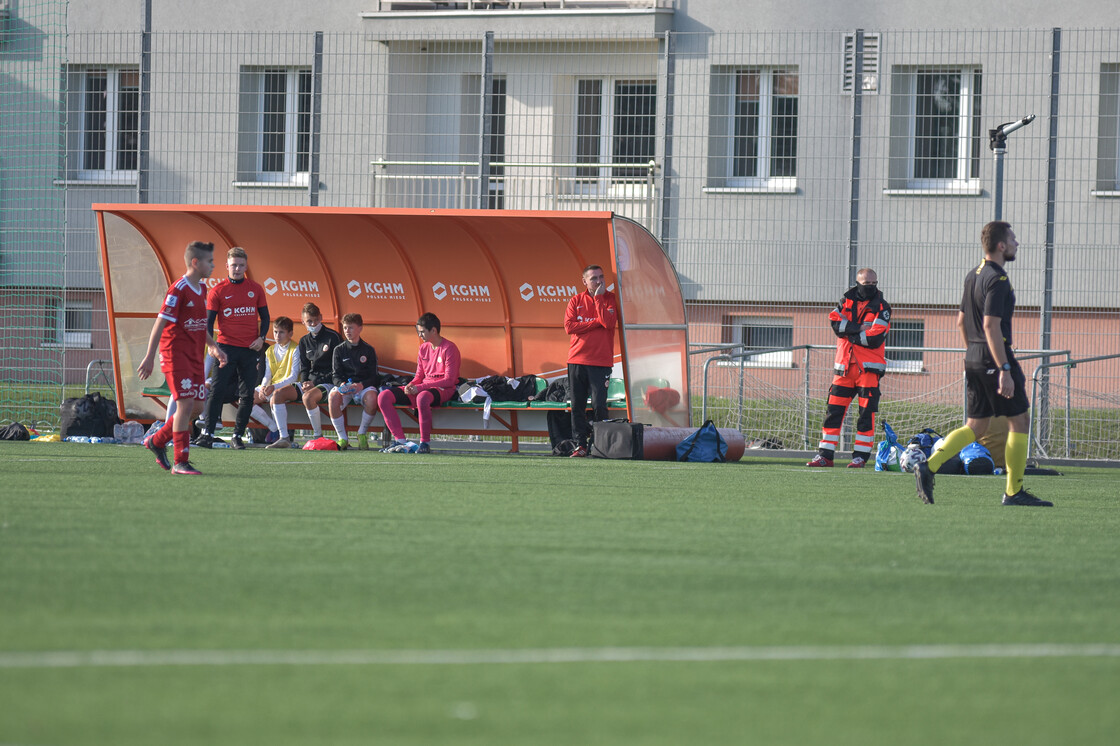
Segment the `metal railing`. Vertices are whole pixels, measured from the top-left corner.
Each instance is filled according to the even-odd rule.
[[[479,0],[378,0],[376,12],[411,11],[486,10],[576,10],[596,9],[617,10],[646,9],[675,9],[675,0]]]
[[[1068,458],[1074,455],[1074,446],[1071,434],[1073,430],[1072,370],[1082,364],[1120,358],[1120,354],[1114,354],[1074,359],[1070,359],[1067,353],[1067,359],[1062,362],[1040,363],[1032,375],[1032,387],[1028,452],[1028,457],[1039,455],[1046,457],[1052,456],[1048,449],[1051,444],[1049,424],[1038,416],[1038,409],[1049,404],[1049,396],[1039,396],[1040,388],[1044,390],[1050,387],[1048,381],[1045,385],[1042,380],[1051,368],[1064,368],[1066,381],[1063,418],[1064,430],[1063,434],[1064,456]],[[1111,403],[1114,407],[1120,404],[1120,394]],[[1040,436],[1044,431],[1047,437]]]
[[[490,168],[502,171],[479,176],[480,163],[476,161],[379,160],[371,161],[370,206],[405,208],[579,210],[595,209],[619,212],[638,222],[655,234],[658,226],[658,175],[660,168],[656,161],[638,162],[490,162]],[[386,172],[390,169],[450,169],[447,173]],[[577,175],[576,169],[592,169],[600,172],[594,176]],[[642,176],[627,177],[615,175],[621,172],[643,172]]]
[[[813,395],[811,381],[813,372],[810,353],[815,350],[826,351],[835,350],[835,345],[811,344],[759,349],[740,344],[709,345],[690,350],[690,356],[716,352],[720,353],[705,360],[702,367],[701,422],[708,420],[710,366],[715,362],[738,362],[738,377],[736,401],[739,418],[736,427],[742,430],[742,414],[747,396],[745,380],[746,363],[752,358],[769,354],[802,351],[801,370],[801,421],[804,447],[810,448],[815,440],[817,423],[811,419],[811,409],[816,399]],[[1064,361],[1053,363],[1040,363],[1034,374],[1035,387],[1032,393],[1032,428],[1036,418],[1035,406],[1046,405],[1047,396],[1038,396],[1038,383],[1041,371],[1053,367],[1067,367],[1067,380],[1070,369],[1079,363],[1120,357],[1120,354],[1072,361],[1068,350],[1016,350],[1016,359],[1020,361],[1064,357]],[[889,347],[889,352],[951,353],[963,355],[965,351],[961,348],[937,347],[899,347]],[[961,423],[967,418],[967,394],[962,373],[960,379]],[[1071,407],[1068,402],[1069,394],[1067,385],[1066,438],[1070,431],[1068,420]]]

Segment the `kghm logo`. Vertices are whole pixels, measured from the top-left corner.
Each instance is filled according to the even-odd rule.
[[[268,295],[272,296],[279,291],[285,296],[304,297],[318,297],[320,293],[317,281],[291,280],[279,280],[269,277],[264,281],[263,286]]]
[[[397,299],[404,300],[406,297],[403,283],[391,282],[360,282],[352,279],[347,286],[347,292],[352,298],[356,298],[364,293],[367,298],[376,299]]]
[[[432,287],[433,296],[438,300],[442,300],[450,296],[450,300],[465,302],[491,302],[490,290],[488,285],[446,284],[442,282],[437,282]]]
[[[542,302],[565,302],[578,293],[578,287],[570,285],[534,285],[530,283],[525,283],[519,287],[520,297],[527,302],[535,298]]]

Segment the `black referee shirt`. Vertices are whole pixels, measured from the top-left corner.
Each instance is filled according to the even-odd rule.
[[[968,342],[965,359],[965,363],[979,363],[990,365],[994,363],[985,337],[983,322],[985,316],[998,317],[1008,360],[1012,358],[1011,348],[1012,342],[1011,321],[1015,306],[1015,295],[1009,278],[1004,268],[985,259],[979,266],[966,275],[960,308],[964,318],[964,331]]]

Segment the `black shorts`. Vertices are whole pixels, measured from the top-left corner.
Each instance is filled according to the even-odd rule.
[[[412,406],[412,401],[400,386],[393,386],[389,389],[394,395],[396,404],[403,406]],[[447,403],[446,401],[441,401],[442,397],[440,390],[435,388],[422,388],[417,392],[430,391],[433,396],[433,406],[439,407]],[[448,401],[454,398],[456,392],[453,390],[448,397]]]
[[[994,365],[989,366],[969,363],[965,367],[967,402],[966,415],[972,419],[983,419],[995,416],[1016,416],[1030,410],[1030,404],[1026,389],[1024,374],[1017,360],[1011,360],[1011,377],[1015,386],[1014,395],[1010,398],[1003,397],[998,392],[1000,369]]]

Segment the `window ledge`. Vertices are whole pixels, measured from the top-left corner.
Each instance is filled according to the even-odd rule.
[[[982,197],[983,191],[981,184],[977,183],[964,186],[937,188],[907,188],[895,189],[889,188],[883,189],[883,194],[887,196],[900,196],[905,197],[916,196],[963,197]]]
[[[309,188],[307,183],[270,181],[235,181],[231,183],[235,188],[242,189],[277,189],[306,190]]]
[[[56,349],[67,350],[71,349],[78,350],[84,350],[92,349],[92,343],[69,343],[47,342],[41,342],[38,346],[42,349]]]
[[[794,185],[792,186],[762,187],[705,187],[701,189],[704,194],[799,194],[798,186]]]
[[[741,365],[742,368],[756,370],[761,369],[784,370],[792,370],[798,367],[793,361],[786,363],[744,362]],[[720,360],[715,363],[716,367],[739,368],[741,363],[737,360]]]
[[[136,176],[130,177],[119,177],[88,179],[56,179],[51,183],[55,186],[112,187],[135,187],[138,182]]]
[[[888,366],[886,373],[889,375],[924,375],[928,372],[923,368],[916,369],[910,368],[892,368]]]
[[[1103,198],[1120,198],[1120,190],[1091,190],[1090,195],[1094,197]]]

